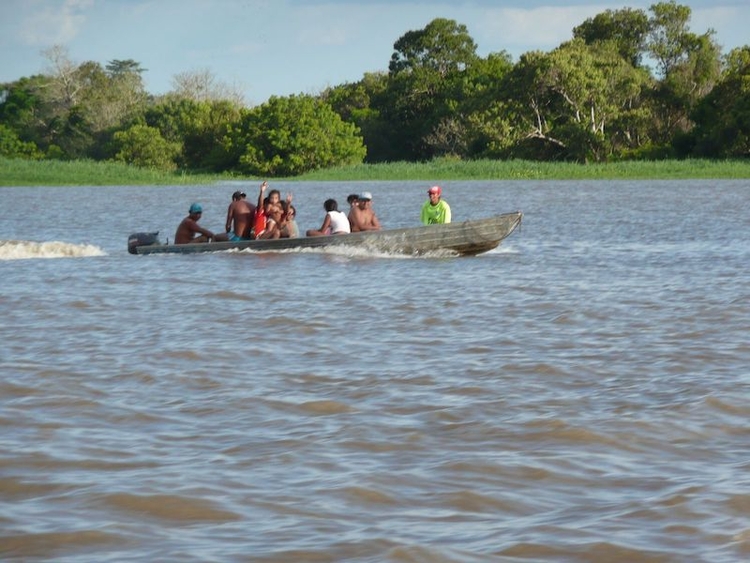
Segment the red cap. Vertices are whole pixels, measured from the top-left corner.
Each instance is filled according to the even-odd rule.
[[[441,195],[442,190],[441,189],[439,186],[434,186],[430,188],[429,187],[428,194],[434,194]]]

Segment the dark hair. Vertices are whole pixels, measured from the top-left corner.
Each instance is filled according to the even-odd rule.
[[[350,204],[359,199],[359,198],[358,194],[350,194],[347,198],[347,203]]]
[[[337,211],[338,207],[337,203],[335,199],[329,199],[324,202],[324,207],[327,212],[333,211]]]

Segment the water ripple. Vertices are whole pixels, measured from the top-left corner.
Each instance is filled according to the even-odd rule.
[[[103,255],[83,260],[0,260],[3,326],[0,353],[0,558],[5,560],[108,561],[289,561],[414,562],[641,561],[734,563],[750,557],[748,424],[750,296],[746,284],[750,231],[747,183],[497,183],[456,183],[455,215],[468,215],[485,208],[524,208],[525,226],[495,252],[473,258],[400,258],[343,252],[236,253],[153,257],[129,257],[123,244],[135,217],[158,224],[165,216],[163,190],[144,187],[66,188],[64,201],[110,217],[112,231],[97,236]],[[421,202],[422,187],[408,183],[368,183],[384,219],[406,225]],[[31,189],[14,189],[5,194],[4,240],[22,240]],[[173,187],[173,199],[205,201],[207,209],[224,209],[232,187]],[[319,207],[320,193],[352,191],[350,185],[294,185],[300,211]],[[81,230],[49,217],[52,238],[73,241]],[[726,223],[722,229],[708,228],[719,208]],[[113,197],[130,203],[112,210]]]

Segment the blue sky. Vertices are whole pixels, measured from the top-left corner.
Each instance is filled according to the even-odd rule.
[[[94,61],[104,64],[113,59],[132,59],[148,70],[143,74],[147,91],[160,95],[172,89],[175,74],[209,70],[217,80],[243,93],[248,106],[262,103],[272,95],[315,94],[329,86],[360,80],[364,73],[387,70],[394,42],[406,32],[423,28],[435,17],[449,18],[465,25],[478,46],[479,55],[506,50],[515,58],[529,50],[550,50],[571,37],[573,27],[607,9],[637,8],[647,10],[656,0],[622,2],[578,0],[565,1],[543,0],[77,0],[0,0],[0,83],[47,71],[48,63],[41,52],[54,45],[66,46],[72,62]],[[713,28],[724,52],[749,43],[746,23],[750,21],[750,0],[685,0],[677,2],[692,9],[690,29],[697,34]]]

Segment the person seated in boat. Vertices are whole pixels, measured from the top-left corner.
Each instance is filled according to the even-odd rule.
[[[266,226],[265,204],[267,200],[264,196],[265,191],[267,188],[267,183],[265,180],[260,186],[257,204],[255,210],[250,237],[252,239],[256,239],[265,233]]]
[[[256,237],[258,239],[273,239],[280,238],[280,223],[283,216],[283,211],[280,206],[271,200],[273,193],[264,199],[264,205],[265,227]]]
[[[278,190],[273,190],[269,195],[264,197],[265,192],[268,186],[267,181],[264,181],[260,187],[251,236],[252,239],[266,239],[279,238],[279,234],[278,229],[270,215],[274,211],[275,207],[273,200],[278,200],[280,197]]]
[[[357,197],[357,205],[352,207],[349,213],[348,219],[350,224],[351,232],[355,232],[375,230],[381,230],[381,225],[372,207],[372,196],[370,192],[364,192]]]
[[[284,210],[284,214],[280,229],[280,238],[299,238],[299,228],[296,221],[296,208],[291,204],[291,200],[282,202],[282,206]]]
[[[190,206],[188,216],[182,220],[176,231],[173,244],[204,243],[214,241],[227,241],[229,236],[224,233],[215,234],[209,230],[204,228],[198,224],[203,212],[202,206],[198,203],[194,203]]]
[[[338,210],[338,206],[335,199],[329,199],[324,202],[324,207],[326,214],[320,229],[312,229],[307,231],[306,234],[309,237],[342,234],[347,234],[351,232],[349,221],[345,213]]]
[[[275,239],[281,237],[285,213],[284,206],[279,191],[274,189],[269,194],[264,200],[264,212],[266,220],[265,228],[257,238],[260,239]],[[292,195],[288,193],[285,204],[290,205],[292,200]]]
[[[359,198],[358,194],[351,194],[347,196],[347,202],[349,206],[350,213],[352,209],[358,205],[358,198]]]
[[[250,238],[255,210],[255,206],[246,200],[246,194],[242,191],[237,190],[232,196],[232,200],[228,208],[225,228],[228,236],[228,240],[233,241],[245,240]]]
[[[428,199],[421,208],[420,220],[424,225],[437,224],[451,223],[451,210],[449,205],[446,201],[442,199],[442,189],[438,186],[432,186],[428,191]]]

